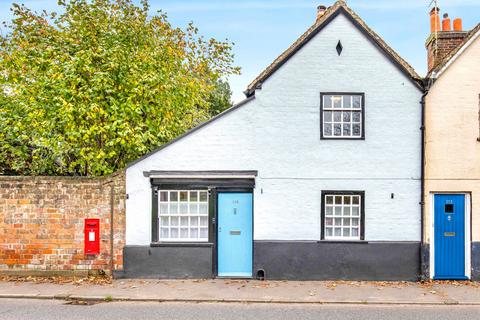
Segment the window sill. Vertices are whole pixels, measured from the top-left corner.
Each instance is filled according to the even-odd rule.
[[[324,243],[341,244],[369,244],[369,241],[363,240],[335,240],[332,239],[328,240],[321,240],[316,242],[319,243]]]
[[[213,243],[207,242],[152,242],[149,247],[213,247]]]

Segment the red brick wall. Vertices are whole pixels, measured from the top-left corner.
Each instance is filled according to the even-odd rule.
[[[104,270],[109,273],[111,260],[110,249],[111,186],[113,187],[114,223],[113,241],[114,247],[114,270],[122,270],[122,251],[125,240],[125,176],[123,172],[108,177],[98,178],[70,177],[18,177],[0,176],[0,271],[71,271],[75,270],[90,271]],[[84,251],[84,218],[100,218],[100,254],[95,256],[85,256]]]

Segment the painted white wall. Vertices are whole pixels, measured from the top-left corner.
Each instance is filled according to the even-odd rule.
[[[420,241],[420,200],[421,112],[420,107],[421,91],[385,57],[383,53],[341,13],[268,79],[256,93],[256,99],[222,117],[127,169],[127,176],[126,245],[149,245],[151,237],[151,191],[149,179],[144,177],[143,172],[153,170],[258,170],[254,200],[254,240],[320,240],[320,210],[322,190],[365,190],[365,239],[384,241]],[[365,140],[320,140],[320,92],[365,92]],[[345,48],[339,57],[335,49],[339,39]]]

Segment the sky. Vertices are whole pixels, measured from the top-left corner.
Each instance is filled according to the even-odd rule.
[[[292,44],[315,20],[317,6],[321,4],[328,6],[333,4],[335,0],[150,0],[152,15],[158,10],[166,12],[173,26],[184,28],[191,20],[198,28],[203,36],[223,40],[228,39],[234,43],[235,65],[242,68],[241,76],[232,76],[229,80],[233,93],[233,101],[238,102],[244,99],[243,92],[252,80],[280,54]],[[347,0],[347,4],[381,37],[422,75],[426,74],[426,52],[424,44],[429,32],[429,5],[431,0]],[[469,30],[480,22],[480,0],[437,0],[442,14],[447,12],[452,19],[458,17],[463,18],[463,30]],[[34,10],[58,11],[57,0],[0,0],[0,22],[13,18],[9,10],[13,2],[22,3]],[[7,31],[0,28],[1,32]]]

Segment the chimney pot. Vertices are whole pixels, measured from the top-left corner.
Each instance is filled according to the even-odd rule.
[[[431,33],[433,33],[441,30],[440,22],[440,18],[439,14],[440,10],[438,7],[434,7],[430,12],[430,19]]]
[[[463,29],[462,24],[462,20],[461,18],[458,18],[454,19],[453,23],[453,27],[454,31],[462,31]]]
[[[446,13],[443,15],[442,26],[442,31],[451,31],[451,21],[449,17],[448,18],[448,13]]]
[[[317,20],[321,18],[325,13],[326,9],[327,9],[326,6],[322,5],[319,5],[317,8]]]

